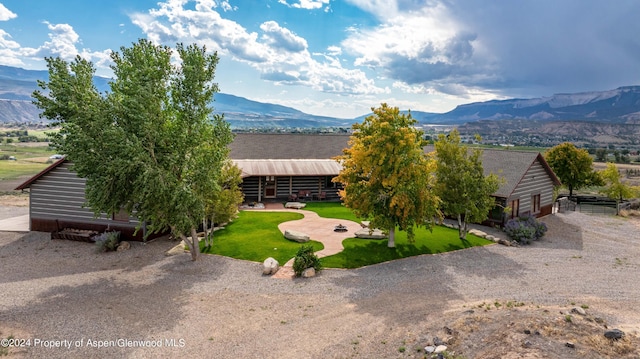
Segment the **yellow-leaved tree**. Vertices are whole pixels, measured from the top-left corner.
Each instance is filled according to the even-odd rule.
[[[344,187],[340,194],[345,206],[353,210],[358,217],[370,220],[371,228],[381,228],[389,233],[388,247],[395,247],[395,227],[407,232],[410,242],[414,239],[413,226],[432,226],[439,215],[438,205],[440,200],[434,193],[436,165],[434,159],[426,156],[423,150],[423,132],[415,128],[416,120],[409,115],[402,114],[397,107],[390,107],[384,103],[378,108],[372,108],[373,114],[365,118],[362,123],[354,124],[349,147],[343,150],[343,155],[336,157],[343,167],[339,175],[332,181],[342,183]]]

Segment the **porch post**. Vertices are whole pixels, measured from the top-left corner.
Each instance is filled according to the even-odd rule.
[[[261,202],[262,194],[262,180],[261,182],[262,176],[259,176],[258,191],[258,202]]]

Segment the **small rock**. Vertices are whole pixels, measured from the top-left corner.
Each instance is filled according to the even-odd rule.
[[[166,256],[170,256],[180,254],[185,252],[186,244],[184,240],[183,239],[180,243],[169,250],[165,253]]]
[[[541,333],[537,330],[533,333],[536,335],[541,335]]]
[[[445,345],[439,345],[435,347],[434,353],[438,354],[436,353],[441,353],[447,350],[447,346]]]
[[[525,331],[524,329],[524,334],[528,334],[527,335],[531,334],[531,331],[527,329]]]
[[[436,348],[435,346],[426,346],[424,349],[426,353],[430,354],[434,352]]]
[[[472,314],[476,311],[472,310],[474,309],[470,309],[463,312],[465,314]]]
[[[443,329],[447,335],[451,335],[455,332],[452,329],[446,326],[444,327],[443,328]]]
[[[530,348],[532,345],[533,344],[529,341],[525,341],[522,346],[525,348]]]
[[[129,242],[125,241],[121,241],[117,248],[118,253],[119,252],[129,250],[131,246]]]
[[[436,336],[436,337],[433,338],[433,344],[436,346],[444,345],[445,344],[440,338]]]
[[[575,344],[571,342],[566,342],[565,345],[566,347],[571,348],[575,348]]]
[[[623,338],[625,335],[626,334],[622,331],[618,329],[611,329],[613,330],[609,330],[605,331],[604,336],[609,339],[616,340]]]
[[[575,307],[571,309],[571,313],[578,314],[583,316],[586,315],[586,311],[583,308],[579,307]]]
[[[314,268],[312,267],[311,267],[304,270],[301,275],[304,278],[309,278],[314,277],[316,276],[316,272]]]

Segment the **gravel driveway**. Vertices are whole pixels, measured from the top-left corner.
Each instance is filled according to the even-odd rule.
[[[97,255],[92,245],[67,241],[50,241],[46,233],[0,233],[0,338],[30,339],[30,347],[11,349],[14,357],[114,357],[319,358],[374,358],[423,357],[415,352],[398,349],[415,344],[419,346],[426,336],[442,326],[447,313],[459,311],[483,301],[520,301],[528,304],[565,306],[572,302],[586,304],[611,324],[626,331],[640,330],[640,221],[570,213],[549,216],[544,219],[550,229],[543,241],[519,248],[493,245],[436,255],[425,255],[354,270],[325,270],[313,279],[276,279],[261,275],[261,264],[208,255],[193,264],[188,254],[166,257],[164,253],[176,243],[161,239],[147,244],[133,243],[131,251]]]

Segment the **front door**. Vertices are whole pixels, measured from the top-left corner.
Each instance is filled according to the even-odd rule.
[[[266,178],[264,188],[264,197],[267,198],[276,198],[277,189],[276,186],[275,176],[266,176]]]

